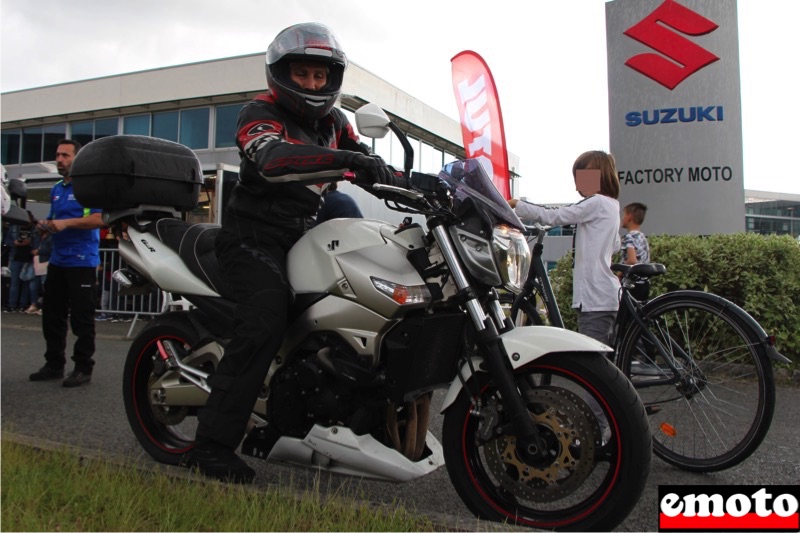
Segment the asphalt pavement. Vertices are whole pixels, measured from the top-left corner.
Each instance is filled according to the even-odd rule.
[[[28,382],[28,375],[43,365],[44,341],[41,334],[41,316],[3,313],[0,317],[0,410],[3,436],[42,446],[64,445],[81,453],[152,468],[157,466],[139,446],[127,422],[122,401],[122,367],[133,336],[144,327],[145,322],[98,322],[96,364],[91,384],[72,389],[62,387],[60,381],[37,383]],[[658,485],[796,485],[800,477],[800,388],[779,387],[775,417],[769,433],[758,451],[741,465],[725,471],[708,474],[688,473],[670,466],[655,457],[645,493],[634,510],[616,531],[658,531]],[[245,458],[257,471],[257,483],[264,487],[276,485],[291,486],[298,490],[328,490],[389,506],[400,504],[407,509],[429,516],[449,529],[511,531],[520,529],[477,522],[457,496],[444,467],[423,478],[409,483],[397,484],[318,474],[314,471],[274,465],[251,458]],[[439,439],[441,435],[441,416],[433,416],[431,430]],[[177,475],[188,475],[184,469],[164,468],[168,472]],[[433,412],[438,413],[439,395],[434,397]]]

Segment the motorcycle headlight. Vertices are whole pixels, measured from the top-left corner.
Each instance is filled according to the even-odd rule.
[[[515,293],[520,293],[528,275],[531,259],[531,254],[525,236],[518,229],[504,225],[499,225],[494,228],[493,235],[493,250],[498,269],[505,288]]]

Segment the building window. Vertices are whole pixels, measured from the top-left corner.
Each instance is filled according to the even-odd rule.
[[[398,169],[404,169],[405,161],[405,151],[400,141],[393,132],[386,136],[390,138],[389,160],[384,155],[383,157],[389,164]],[[416,140],[410,137],[408,138],[410,145],[414,146]]]
[[[152,115],[152,136],[174,142],[178,142],[192,149],[207,149],[209,145],[209,108],[200,108],[187,110],[156,113]]]
[[[209,108],[196,108],[198,109],[182,110],[180,113],[180,143],[192,149],[207,149],[209,145]]]
[[[421,146],[420,155],[421,161],[420,168],[421,172],[437,174],[442,168],[443,164],[443,156],[442,151],[423,141],[419,142]]]
[[[5,165],[20,164],[21,130],[19,129],[2,130],[2,146],[1,150],[2,156],[2,164]]]
[[[43,131],[42,127],[24,128],[23,130],[22,139],[22,163],[32,163],[42,161]]]
[[[72,123],[71,128],[71,138],[82,145],[86,145],[93,140],[94,130],[92,121],[87,121],[83,122]]]
[[[42,127],[40,126],[22,129],[21,143],[22,154],[20,159],[16,162],[29,163],[34,163],[54,160],[58,141],[66,136],[66,124],[56,124]],[[4,135],[4,155],[5,153],[5,133]],[[13,138],[8,140],[13,143]]]
[[[43,148],[42,161],[49,161],[54,160],[58,145],[58,141],[66,138],[66,124],[60,124],[56,125],[44,126],[43,137]]]
[[[221,148],[234,147],[238,115],[244,104],[235,104],[235,105],[216,106],[215,139],[215,148]]]
[[[150,136],[150,117],[149,113],[144,115],[140,115],[124,117],[123,122],[123,134]]]
[[[89,121],[85,121],[72,123],[70,128],[71,132],[71,139],[85,145],[94,140],[104,137],[119,134],[119,117],[100,119]]]
[[[94,140],[99,139],[103,137],[117,135],[119,132],[119,117],[104,119],[99,119],[94,121]]]
[[[555,237],[560,236],[573,236],[575,233],[576,225],[566,225],[564,226],[559,226],[553,227],[547,231],[547,235]]]
[[[173,112],[154,113],[152,121],[152,136],[155,137],[176,142],[178,141],[178,135],[179,115],[177,111],[171,111]]]

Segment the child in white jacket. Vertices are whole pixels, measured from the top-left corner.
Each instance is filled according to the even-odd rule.
[[[509,204],[521,219],[533,220],[549,226],[577,225],[574,241],[573,307],[578,311],[578,331],[606,344],[610,343],[614,320],[618,309],[620,283],[610,269],[612,254],[619,249],[620,208],[617,200],[620,188],[614,157],[604,151],[589,151],[579,156],[572,167],[577,191],[585,198],[577,203],[556,208],[551,208],[514,199],[509,199]]]

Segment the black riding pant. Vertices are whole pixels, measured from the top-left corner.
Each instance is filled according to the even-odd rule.
[[[66,360],[67,331],[68,322],[76,339],[73,350],[72,360],[75,364],[75,370],[91,375],[94,364],[93,356],[95,351],[95,315],[97,295],[96,282],[96,269],[92,267],[60,267],[49,263],[47,273],[47,288],[43,298],[42,323],[43,335],[46,342],[45,365],[56,370],[65,368]]]
[[[198,414],[197,441],[210,440],[235,450],[244,436],[249,417],[267,375],[270,365],[281,345],[286,324],[290,293],[286,270],[286,253],[280,246],[261,245],[257,247],[246,245],[233,235],[223,229],[217,236],[215,249],[226,285],[226,295],[235,301],[235,332],[215,372],[208,380],[211,392],[205,406]]]

